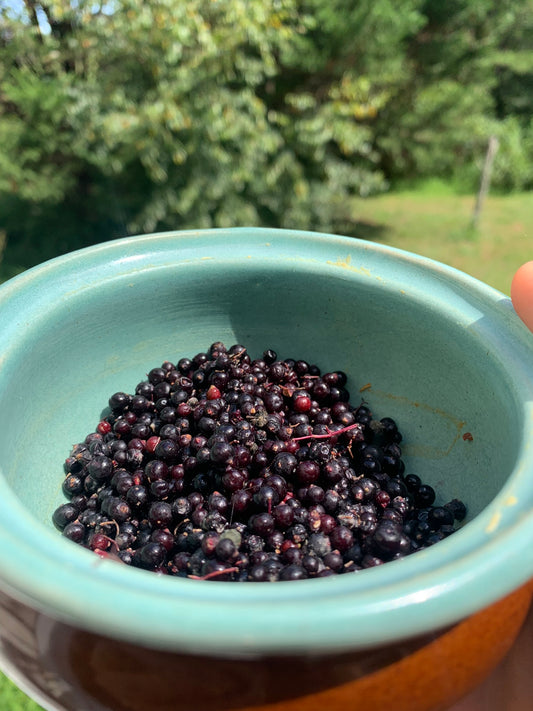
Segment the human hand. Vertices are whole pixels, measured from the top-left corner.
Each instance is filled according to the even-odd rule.
[[[518,269],[513,278],[511,286],[511,298],[516,312],[529,329],[533,332],[533,260],[524,264]]]

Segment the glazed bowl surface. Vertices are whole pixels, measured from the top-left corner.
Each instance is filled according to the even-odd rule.
[[[271,654],[341,653],[378,647],[450,627],[518,589],[533,576],[533,379],[532,338],[513,311],[508,298],[460,272],[418,256],[363,241],[324,234],[252,228],[154,234],[117,240],[63,256],[26,272],[0,287],[0,590],[25,605],[69,626],[162,651],[252,659]],[[376,417],[393,416],[404,436],[402,447],[408,471],[417,474],[436,488],[441,503],[458,496],[470,511],[463,527],[448,539],[404,559],[353,574],[298,582],[254,584],[195,581],[155,575],[102,559],[64,539],[50,522],[53,511],[62,501],[63,463],[73,445],[94,429],[111,392],[132,390],[152,367],[206,350],[213,341],[244,344],[254,358],[271,347],[283,358],[300,358],[347,373],[352,402],[366,400]]]

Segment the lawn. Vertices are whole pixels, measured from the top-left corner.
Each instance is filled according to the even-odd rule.
[[[525,261],[533,260],[533,193],[504,196],[490,196],[485,202],[477,228],[472,230],[471,221],[475,200],[474,196],[460,196],[436,190],[430,193],[418,192],[393,193],[369,199],[354,200],[354,213],[361,227],[361,236],[378,242],[421,254],[457,268],[508,294],[513,273]]]
[[[525,261],[533,260],[533,193],[504,196],[491,196],[486,200],[477,229],[472,229],[470,224],[474,205],[474,197],[453,195],[441,186],[434,186],[428,191],[393,193],[368,199],[354,200],[354,214],[359,224],[361,237],[424,255],[460,269],[508,294],[513,273]],[[9,711],[39,711],[40,707],[29,699],[0,674],[0,708]]]
[[[0,708],[4,711],[43,711],[41,707],[29,698],[22,692],[6,677],[0,673]]]

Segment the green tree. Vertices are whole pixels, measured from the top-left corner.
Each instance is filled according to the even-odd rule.
[[[392,89],[390,100],[379,116],[375,130],[375,147],[381,157],[381,168],[393,181],[432,176],[452,178],[469,190],[475,188],[489,137],[495,134],[501,141],[493,172],[493,185],[508,189],[533,187],[533,147],[532,136],[533,94],[524,90],[533,84],[533,66],[530,60],[530,49],[533,44],[533,1],[526,0],[425,0],[419,8],[425,22],[409,40],[407,54],[408,70]]]
[[[533,187],[532,69],[528,59],[533,36],[533,0],[348,0],[113,0],[99,3],[92,0],[21,0],[19,9],[11,0],[0,0],[0,229],[6,236],[3,276],[55,254],[116,236],[156,230],[251,224],[357,233],[350,205],[351,195],[371,195],[398,181],[438,175],[460,181],[467,189],[475,188],[489,135],[501,139],[492,182],[504,190]]]
[[[371,120],[385,98],[382,90],[374,91],[369,73],[371,56],[368,50],[358,72],[351,65],[357,42],[344,42],[348,32],[340,17],[317,2],[303,3],[293,0],[189,0],[185,3],[172,0],[121,0],[98,7],[94,2],[53,0],[45,4],[28,0],[19,16],[0,5],[1,60],[0,65],[0,205],[8,237],[7,251],[10,261],[38,261],[47,256],[111,236],[158,229],[256,224],[322,229],[350,226],[344,199],[352,193],[367,194],[385,187],[372,146]],[[383,53],[394,54],[385,37],[391,5],[390,0],[366,1],[351,23],[348,35],[365,36],[364,14],[383,35],[374,52],[375,64]],[[332,50],[345,45],[333,59]]]

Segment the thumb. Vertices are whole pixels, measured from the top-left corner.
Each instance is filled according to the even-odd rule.
[[[533,331],[533,260],[522,265],[516,272],[513,278],[511,286],[511,297],[514,308],[517,314],[531,331]]]

